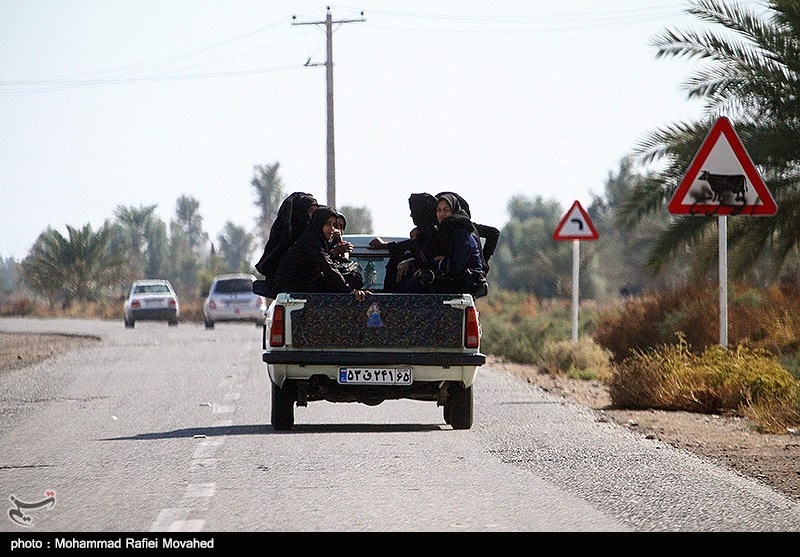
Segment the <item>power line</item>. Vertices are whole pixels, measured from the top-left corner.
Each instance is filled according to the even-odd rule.
[[[196,74],[157,76],[141,76],[137,77],[77,80],[41,80],[0,82],[0,96],[8,96],[26,94],[56,92],[70,89],[139,83],[150,83],[212,79],[247,76],[297,69],[302,68],[300,64],[232,71],[211,72]],[[23,87],[23,89],[1,90],[5,87]]]

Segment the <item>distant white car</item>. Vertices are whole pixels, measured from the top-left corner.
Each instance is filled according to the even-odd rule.
[[[253,283],[256,279],[255,275],[244,273],[216,275],[203,305],[205,327],[209,329],[214,328],[215,322],[252,322],[260,327],[264,325],[265,313],[267,308],[265,298],[253,292]]]
[[[128,295],[124,303],[124,323],[126,328],[133,328],[137,320],[158,321],[167,321],[170,326],[177,326],[180,313],[178,298],[170,282],[164,279],[141,279],[133,282]]]

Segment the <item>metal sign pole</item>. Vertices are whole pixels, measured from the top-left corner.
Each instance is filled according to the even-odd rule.
[[[572,296],[572,343],[574,344],[578,342],[578,320],[579,298],[579,281],[580,241],[574,238],[573,243],[573,273]]]
[[[719,241],[718,239],[719,261],[719,292],[720,330],[719,332],[720,344],[723,348],[727,348],[728,340],[728,321],[727,278],[727,216],[720,215],[718,218]]]

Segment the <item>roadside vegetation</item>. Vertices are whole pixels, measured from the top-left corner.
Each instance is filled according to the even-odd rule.
[[[766,433],[786,433],[787,429],[800,426],[800,318],[800,293],[794,285],[762,290],[743,286],[729,295],[729,343],[727,349],[719,344],[719,319],[718,288],[710,283],[625,299],[600,307],[592,303],[582,304],[579,310],[578,341],[572,342],[571,303],[543,301],[529,295],[499,292],[477,301],[483,332],[482,350],[507,361],[537,365],[542,373],[561,374],[578,379],[599,381],[608,387],[613,407],[623,409],[681,410],[701,413],[738,415],[750,419],[759,431]]]

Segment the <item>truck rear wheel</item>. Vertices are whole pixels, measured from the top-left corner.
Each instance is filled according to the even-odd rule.
[[[272,402],[271,409],[271,422],[272,426],[275,431],[288,431],[294,426],[294,400],[286,390],[281,388],[273,382],[271,385]]]
[[[473,421],[473,398],[472,387],[465,387],[461,382],[451,382],[448,386],[448,394],[444,406],[443,413],[445,422],[457,430],[470,429]]]

